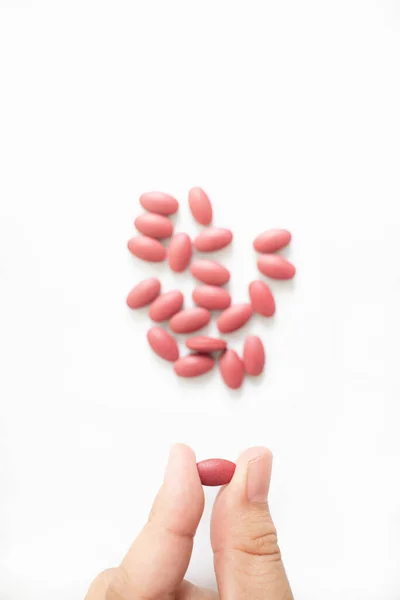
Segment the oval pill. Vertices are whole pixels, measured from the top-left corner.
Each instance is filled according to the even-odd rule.
[[[139,283],[132,289],[127,298],[127,303],[130,308],[135,309],[140,308],[149,304],[155,300],[159,296],[161,288],[161,285],[159,280],[155,278],[149,278]]]
[[[204,374],[208,372],[213,368],[214,364],[214,359],[208,356],[202,355],[193,354],[181,358],[176,361],[174,365],[174,371],[178,376],[187,378],[199,376]]]
[[[276,308],[275,301],[271,291],[269,287],[264,281],[257,280],[250,283],[249,288],[249,293],[251,301],[254,311],[266,317],[270,317],[274,315]]]
[[[217,321],[217,327],[221,333],[229,333],[234,331],[238,329],[244,325],[251,317],[253,313],[253,309],[251,304],[238,304],[230,307],[223,312],[220,316]]]
[[[190,338],[186,341],[186,346],[190,349],[200,353],[208,353],[226,350],[227,342],[221,339],[204,336],[198,336]]]
[[[244,367],[247,374],[249,375],[256,376],[260,375],[263,371],[265,363],[265,352],[263,344],[261,340],[258,336],[248,336],[245,341],[244,345],[243,356]]]
[[[262,233],[254,240],[253,245],[256,251],[263,253],[272,253],[277,251],[283,248],[289,244],[291,240],[291,234],[289,231],[280,229],[272,229]]]
[[[183,272],[187,268],[190,263],[192,255],[192,242],[188,235],[184,233],[177,233],[172,238],[169,245],[167,255],[168,253],[168,260],[171,270],[175,272]]]
[[[240,388],[243,382],[245,372],[244,369],[244,364],[242,360],[234,350],[228,349],[221,357],[219,362],[220,372],[225,383],[229,388],[234,389]]]
[[[175,362],[179,357],[179,350],[177,342],[169,333],[160,327],[154,326],[148,331],[147,336],[148,342],[155,353],[162,358],[168,361]]]
[[[219,250],[227,246],[231,243],[233,236],[232,232],[228,229],[212,227],[203,230],[194,240],[194,245],[197,251],[202,252],[211,252]]]
[[[173,197],[171,195],[160,192],[154,191],[156,192],[148,192],[141,195],[139,200],[142,207],[146,210],[150,212],[157,213],[163,215],[170,215],[176,213],[179,207],[178,201]]]
[[[230,461],[222,459],[208,459],[197,463],[197,468],[202,485],[209,486],[219,486],[228,484],[231,480],[234,474],[236,467],[236,465]]]
[[[176,333],[190,333],[200,329],[209,323],[211,315],[209,311],[203,308],[197,307],[180,311],[172,317],[169,324],[171,329]]]
[[[134,223],[137,230],[144,235],[154,238],[161,239],[171,237],[173,230],[173,225],[167,217],[154,213],[146,213],[136,218]]]
[[[193,216],[198,223],[204,225],[208,225],[211,223],[213,214],[212,207],[211,203],[208,196],[201,187],[193,187],[189,192],[189,205]]]
[[[194,288],[192,296],[196,305],[206,308],[209,310],[223,310],[229,307],[231,303],[231,297],[229,293],[226,289],[217,286],[205,285]]]
[[[295,267],[291,263],[281,256],[272,254],[265,254],[258,258],[257,264],[259,271],[268,277],[275,279],[280,279],[285,280],[293,278],[296,272]]]
[[[195,278],[204,283],[217,286],[226,284],[230,278],[230,272],[221,264],[211,260],[203,260],[199,259],[192,263],[191,268],[191,273]]]
[[[163,245],[159,241],[147,236],[139,235],[129,240],[128,244],[128,248],[132,254],[141,259],[151,262],[163,262],[166,256],[166,251]]]
[[[149,315],[152,320],[156,322],[161,322],[169,319],[182,309],[184,298],[183,294],[178,290],[174,290],[166,293],[157,298],[151,305],[149,311]]]

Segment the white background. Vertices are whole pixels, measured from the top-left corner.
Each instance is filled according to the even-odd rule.
[[[1,2],[0,17],[0,599],[5,600],[81,600],[96,572],[117,564],[144,521],[163,473],[169,444],[180,440],[193,446],[199,459],[216,456],[234,459],[247,445],[266,444],[276,454],[270,503],[296,600],[394,600],[400,598],[400,386],[399,382],[400,296],[400,5],[398,0],[160,1]],[[188,300],[193,283],[188,276],[171,277],[167,269],[138,263],[126,249],[141,192],[152,188],[171,192],[182,202],[176,229],[196,231],[187,207],[187,190],[194,185],[204,186],[214,202],[216,224],[234,229],[234,246],[221,257],[231,268],[234,301],[246,301],[248,282],[257,275],[251,241],[263,229],[278,226],[293,231],[293,242],[287,255],[299,268],[295,283],[274,284],[278,314],[269,323],[255,318],[246,330],[260,333],[268,350],[268,370],[261,382],[247,381],[239,394],[226,390],[217,371],[193,383],[176,379],[170,367],[152,354],[144,337],[149,324],[145,313],[134,314],[125,307],[126,292],[143,277],[160,273],[165,289],[184,286]],[[193,581],[213,586],[211,554],[208,543],[209,515],[214,492],[210,491],[189,575]],[[232,339],[239,349],[244,331]]]

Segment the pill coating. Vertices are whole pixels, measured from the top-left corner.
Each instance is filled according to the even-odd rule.
[[[154,213],[146,213],[136,218],[134,223],[137,230],[144,235],[154,238],[159,239],[167,238],[171,236],[173,231],[173,225],[167,217]]]
[[[249,288],[249,294],[250,298],[254,311],[266,317],[271,317],[274,315],[276,308],[275,301],[272,293],[269,287],[265,282],[260,280],[257,280],[250,283]]]
[[[177,375],[181,377],[187,378],[196,377],[204,374],[208,372],[213,368],[214,364],[214,360],[212,357],[204,355],[192,354],[193,355],[188,355],[177,360],[174,365],[174,370]]]
[[[184,272],[190,263],[192,255],[192,243],[188,235],[184,233],[177,233],[172,238],[168,247],[168,251],[167,252],[169,265],[172,271],[177,272]]]
[[[265,352],[263,344],[261,340],[258,336],[247,336],[244,344],[243,355],[243,359],[245,371],[248,375],[257,376],[263,372],[265,363]]]
[[[233,305],[226,309],[220,316],[217,321],[217,327],[221,333],[229,333],[235,331],[244,325],[250,319],[253,314],[253,309],[251,304],[247,303],[248,304],[239,304]]]
[[[199,307],[187,309],[179,312],[172,317],[169,324],[171,329],[176,333],[190,333],[200,329],[209,323],[211,316],[210,312],[206,309]]]
[[[209,486],[219,486],[228,484],[231,480],[234,474],[236,467],[236,465],[230,461],[216,458],[217,459],[208,459],[197,463],[197,468],[202,485]]]
[[[280,255],[269,254],[265,254],[258,257],[257,265],[260,272],[264,274],[264,275],[273,279],[285,280],[293,278],[296,272],[295,267],[288,261]]]
[[[193,301],[199,306],[201,306],[210,310],[223,310],[229,307],[231,303],[231,297],[229,292],[225,289],[219,286],[203,285],[195,288],[192,295]]]
[[[132,254],[141,259],[151,262],[161,262],[165,260],[166,255],[166,251],[163,245],[157,240],[147,236],[139,235],[130,239],[128,243],[128,248]]]
[[[153,191],[155,192],[148,192],[141,195],[139,200],[142,207],[146,210],[150,212],[157,213],[163,215],[170,215],[176,213],[179,207],[178,201],[175,198],[168,194],[161,192]]]
[[[127,305],[133,309],[137,309],[147,305],[154,301],[158,297],[160,293],[161,288],[161,284],[159,280],[155,278],[150,278],[140,282],[132,289],[127,298]]]
[[[227,246],[231,243],[233,236],[232,232],[228,229],[210,227],[203,230],[194,240],[194,245],[197,251],[202,252],[213,252],[221,249]]]
[[[183,294],[179,290],[175,290],[166,293],[158,297],[151,305],[149,311],[149,315],[152,320],[156,322],[161,322],[169,319],[182,309],[184,298]]]
[[[208,196],[202,188],[198,187],[193,187],[189,192],[189,205],[193,216],[198,223],[202,225],[208,225],[211,223],[213,214],[212,207],[210,200]]]
[[[147,338],[151,347],[156,354],[167,361],[174,362],[179,359],[179,350],[177,342],[167,331],[158,326],[154,326],[147,332]]]
[[[290,232],[286,230],[280,229],[272,229],[262,233],[254,240],[253,245],[256,251],[263,253],[272,253],[277,251],[283,248],[289,244],[292,237]]]
[[[211,260],[201,259],[193,262],[191,266],[191,272],[194,277],[200,281],[207,284],[219,286],[228,283],[230,276],[229,270],[219,263]]]
[[[218,338],[214,338],[205,336],[198,336],[190,338],[186,341],[186,346],[190,349],[195,351],[199,353],[210,353],[225,350],[227,345],[226,341]]]
[[[229,388],[234,389],[240,388],[243,382],[245,372],[244,369],[244,365],[243,361],[233,349],[228,349],[221,357],[219,363],[220,372],[225,383]]]

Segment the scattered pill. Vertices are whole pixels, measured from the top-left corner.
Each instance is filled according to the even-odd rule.
[[[128,244],[128,248],[132,254],[141,259],[151,262],[161,262],[165,260],[166,255],[166,251],[163,245],[159,241],[147,236],[139,235],[129,240]]]
[[[224,285],[230,280],[230,272],[222,265],[214,261],[201,259],[193,262],[191,266],[191,273],[195,278],[204,283],[211,285]]]
[[[180,333],[181,334],[194,332],[200,329],[209,323],[211,316],[209,311],[203,308],[196,307],[188,309],[179,312],[172,317],[169,324],[171,329],[176,333]]]
[[[151,347],[156,354],[167,361],[174,362],[179,359],[179,351],[177,341],[165,330],[158,326],[154,326],[147,332],[147,338]]]
[[[197,467],[201,483],[205,486],[220,486],[228,484],[232,480],[236,467],[236,465],[230,461],[222,459],[208,459],[197,463]]]
[[[146,210],[150,212],[157,213],[163,215],[170,215],[176,213],[179,207],[178,201],[170,195],[162,192],[148,192],[141,195],[139,200],[142,207]]]
[[[149,315],[152,320],[156,322],[160,322],[168,320],[182,309],[184,298],[183,294],[179,290],[175,290],[166,293],[157,298],[151,305],[149,311]]]
[[[296,272],[295,267],[291,263],[281,256],[272,254],[264,254],[258,258],[257,264],[259,271],[268,277],[275,279],[284,279],[284,280],[293,278]]]
[[[266,317],[270,317],[274,315],[276,309],[275,302],[274,298],[271,291],[269,287],[264,281],[257,280],[250,283],[249,288],[249,293],[251,301],[254,311]]]
[[[253,313],[253,309],[251,304],[236,304],[226,309],[220,316],[217,321],[217,327],[221,333],[229,333],[235,331],[244,325],[251,317]]]
[[[260,375],[263,371],[265,363],[265,353],[263,344],[261,340],[258,336],[248,336],[244,342],[243,359],[245,371],[248,375],[256,376]]]
[[[137,230],[144,235],[154,238],[161,239],[170,237],[173,232],[173,225],[169,219],[162,215],[154,213],[146,213],[136,218],[135,223],[134,223]]]
[[[203,230],[194,240],[194,245],[197,251],[202,252],[213,252],[221,249],[227,246],[231,243],[233,236],[232,232],[228,229],[212,227]]]
[[[291,234],[289,231],[280,229],[272,229],[262,233],[254,240],[253,245],[256,251],[263,253],[272,253],[277,251],[283,248],[289,244],[291,240]]]
[[[220,371],[225,384],[232,389],[237,389],[241,387],[244,377],[244,365],[243,361],[233,349],[228,349],[221,357],[219,363]]]
[[[192,355],[188,355],[177,360],[174,365],[174,370],[177,375],[181,377],[189,378],[199,376],[204,374],[208,372],[213,368],[214,364],[214,360],[211,356],[193,354]]]
[[[133,309],[137,309],[147,305],[154,301],[158,297],[160,293],[161,287],[160,281],[155,278],[149,278],[139,283],[132,289],[127,298],[127,303],[129,307]]]
[[[184,233],[177,233],[172,238],[169,245],[167,255],[168,253],[168,260],[171,270],[175,272],[184,272],[190,263],[192,255],[192,243],[188,235]]]
[[[190,349],[199,353],[209,353],[221,351],[226,350],[227,342],[221,339],[204,336],[198,336],[190,338],[186,341],[186,346]]]
[[[193,216],[198,223],[204,225],[208,225],[211,223],[213,214],[212,207],[211,203],[208,196],[201,187],[193,187],[189,192],[189,205]]]
[[[206,308],[209,310],[223,310],[229,307],[231,303],[231,297],[229,293],[226,289],[216,286],[204,285],[195,288],[192,295],[194,301],[196,305]]]

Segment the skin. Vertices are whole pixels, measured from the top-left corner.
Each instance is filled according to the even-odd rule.
[[[204,509],[204,494],[197,471],[195,455],[191,449],[184,445],[176,445],[172,447],[163,483],[152,507],[148,521],[118,568],[106,570],[95,579],[84,600],[294,600],[284,569],[277,541],[276,530],[270,515],[267,499],[272,465],[272,454],[265,448],[250,448],[239,457],[232,482],[222,488],[215,502],[211,522],[211,545],[214,555],[214,564],[218,593],[196,587],[184,580],[191,556],[194,536]]]

